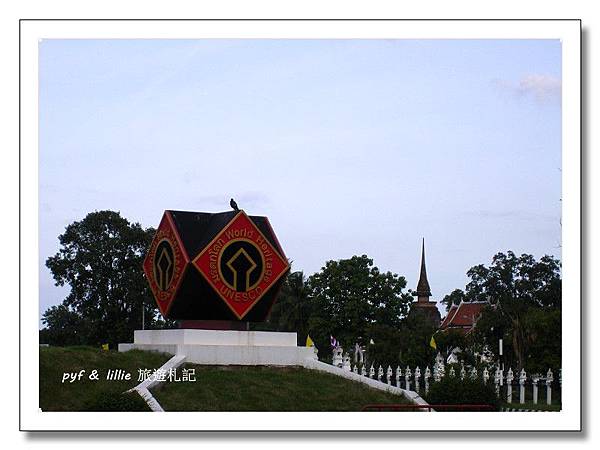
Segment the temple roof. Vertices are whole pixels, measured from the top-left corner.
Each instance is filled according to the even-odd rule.
[[[440,330],[446,328],[448,324],[452,319],[458,308],[457,304],[453,304],[448,312],[446,316],[443,320],[440,326]]]
[[[447,315],[440,326],[440,330],[451,329],[461,329],[468,332],[472,330],[481,314],[483,309],[489,303],[485,302],[466,302],[462,301],[459,305],[452,305]]]
[[[419,280],[417,286],[416,295],[419,297],[427,297],[431,296],[431,292],[427,277],[425,261],[424,239],[423,237],[422,250],[422,255],[421,262],[420,275]]]

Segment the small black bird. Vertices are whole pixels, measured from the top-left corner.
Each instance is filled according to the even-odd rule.
[[[230,203],[231,209],[232,207],[234,211],[238,212],[239,210],[237,203],[235,202],[233,198],[230,199]]]

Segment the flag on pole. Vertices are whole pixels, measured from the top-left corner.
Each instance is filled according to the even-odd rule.
[[[335,348],[338,346],[338,342],[334,337],[330,335],[330,342],[332,347]]]
[[[102,344],[102,350],[104,351],[108,351],[109,349],[109,345],[107,342],[106,344]]]
[[[306,347],[314,347],[314,343],[310,337],[311,336],[307,335],[306,342]]]
[[[437,350],[437,347],[436,342],[433,335],[432,336],[429,344],[432,348]]]

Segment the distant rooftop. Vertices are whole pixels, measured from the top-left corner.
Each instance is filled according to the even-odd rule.
[[[484,307],[489,304],[486,302],[463,302],[458,305],[452,305],[447,315],[442,322],[439,328],[441,331],[451,329],[463,331],[465,334],[471,332],[480,316]]]

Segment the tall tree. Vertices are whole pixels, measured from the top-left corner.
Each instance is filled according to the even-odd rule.
[[[328,261],[321,271],[308,278],[308,295],[311,300],[311,316],[309,320],[309,331],[319,349],[319,356],[331,354],[329,339],[331,335],[335,337],[350,351],[355,342],[362,341],[365,345],[376,335],[386,336],[386,342],[391,339],[390,332],[396,336],[402,318],[407,315],[412,298],[410,294],[402,291],[406,286],[406,279],[390,272],[382,273],[366,255],[335,261]]]
[[[61,305],[48,309],[44,314],[42,320],[48,328],[50,336],[62,328],[71,333],[73,339],[63,336],[64,343],[98,344],[102,342],[116,343],[132,341],[133,330],[142,328],[142,307],[144,311],[146,327],[152,326],[156,321],[157,311],[142,269],[142,262],[154,234],[152,227],[145,230],[137,223],[131,223],[117,212],[111,211],[90,212],[83,220],[71,223],[59,238],[61,247],[57,254],[47,259],[46,264],[51,271],[57,286],[70,285],[70,292]]]
[[[466,299],[470,301],[488,301],[492,307],[486,309],[476,328],[477,333],[490,341],[501,331],[508,342],[514,356],[514,362],[519,370],[526,365],[526,361],[530,354],[530,350],[542,334],[534,331],[536,321],[532,319],[538,310],[559,311],[558,318],[560,313],[562,295],[561,262],[551,256],[544,256],[537,262],[532,255],[524,254],[518,257],[510,251],[505,254],[500,252],[494,256],[489,267],[482,265],[472,267],[467,273],[471,280],[466,287]],[[561,329],[558,327],[551,330],[552,336],[560,342]],[[555,316],[551,316],[546,323],[555,323]]]
[[[253,324],[253,329],[258,329],[291,332],[289,331],[297,332],[298,342],[301,346],[306,341],[306,337],[308,333],[308,322],[311,312],[311,305],[307,287],[306,280],[302,271],[297,271],[289,274],[284,283],[279,294],[277,302],[273,306],[266,324]]]
[[[430,344],[436,329],[432,321],[421,311],[415,311],[403,320],[399,330],[399,339],[394,344],[399,351],[398,358],[399,365],[403,368],[409,366],[413,369],[418,366],[423,370],[426,367],[431,365],[438,351],[433,349]],[[439,345],[437,349],[442,349]],[[396,361],[392,360],[392,364]]]

